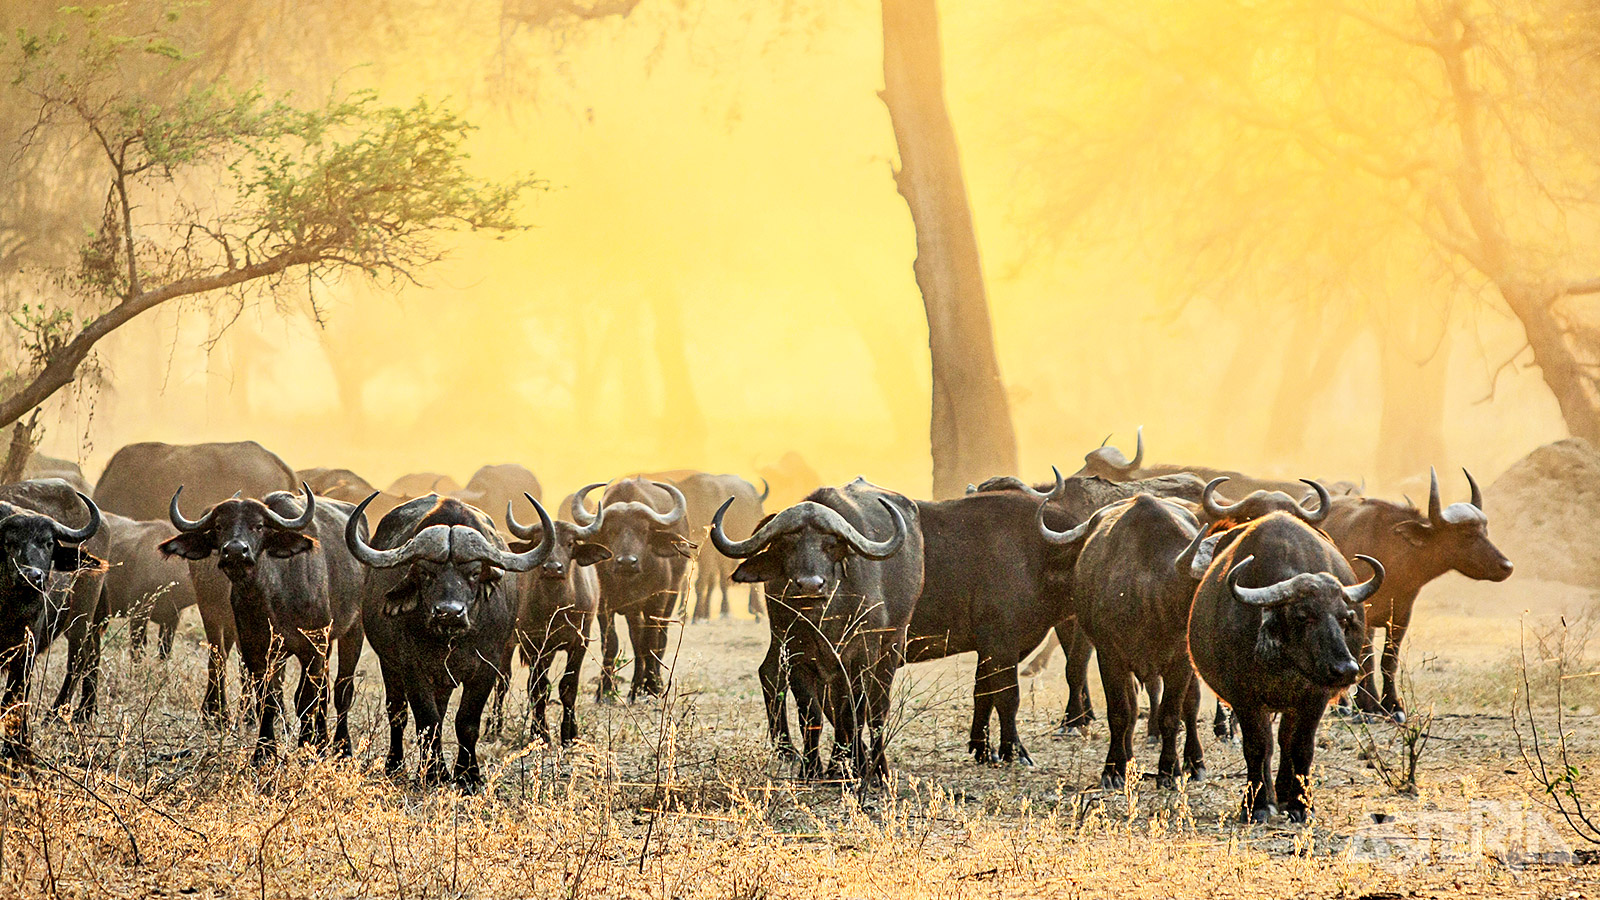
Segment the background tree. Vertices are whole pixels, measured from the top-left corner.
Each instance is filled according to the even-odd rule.
[[[21,31],[4,50],[11,77],[5,106],[27,111],[12,153],[26,167],[70,145],[92,148],[103,206],[99,224],[84,239],[70,269],[48,269],[30,281],[36,300],[11,310],[25,354],[9,387],[0,391],[0,425],[10,424],[73,381],[99,341],[139,315],[178,298],[227,295],[240,305],[258,296],[282,296],[291,289],[315,303],[315,288],[350,271],[389,283],[414,281],[419,271],[446,253],[438,238],[462,227],[502,232],[516,229],[512,206],[533,181],[487,184],[466,172],[463,142],[472,127],[453,112],[424,100],[404,109],[381,106],[370,92],[337,97],[318,107],[296,107],[257,88],[235,89],[225,80],[193,78],[192,59],[174,38],[171,14],[141,7],[65,8],[47,28]]]

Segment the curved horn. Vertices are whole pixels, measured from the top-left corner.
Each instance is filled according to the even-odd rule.
[[[1068,546],[1082,542],[1097,526],[1101,520],[1104,509],[1098,510],[1085,521],[1063,533],[1055,531],[1045,522],[1044,513],[1048,506],[1048,502],[1040,504],[1036,513],[1036,522],[1041,536],[1046,543],[1059,546]]]
[[[408,541],[400,547],[389,550],[378,550],[373,548],[364,541],[359,532],[359,524],[364,521],[364,512],[367,507],[380,493],[375,491],[364,500],[359,503],[348,519],[345,531],[346,544],[353,557],[359,562],[372,568],[392,568],[408,562],[413,554],[414,540]]]
[[[1181,578],[1193,578],[1193,569],[1196,557],[1203,543],[1208,538],[1208,531],[1206,527],[1200,527],[1192,541],[1174,560],[1174,570]]]
[[[1463,468],[1463,472],[1470,485],[1471,491],[1471,504],[1482,512],[1483,506],[1483,500],[1482,493],[1477,483],[1471,474],[1467,469]]]
[[[306,483],[302,482],[302,489],[305,501],[304,509],[298,518],[291,520],[282,518],[269,507],[265,507],[266,516],[273,525],[281,530],[294,531],[301,531],[312,522],[315,510],[315,503],[314,494]]]
[[[749,558],[759,552],[770,540],[775,533],[774,524],[782,518],[782,514],[774,517],[749,538],[741,541],[735,541],[728,538],[723,530],[722,521],[726,512],[735,501],[735,497],[730,496],[719,508],[714,515],[711,524],[710,538],[717,551],[728,558],[737,559]]]
[[[82,493],[74,491],[89,512],[90,518],[86,526],[76,530],[71,529],[53,520],[56,539],[62,543],[76,544],[81,543],[93,537],[98,531],[102,523],[102,517],[100,511],[90,498]]]
[[[597,518],[599,514],[590,514],[585,507],[585,499],[588,493],[596,488],[605,486],[606,482],[590,483],[580,489],[573,497],[570,507],[571,514],[575,523],[581,526],[590,526]]]
[[[1144,449],[1142,439],[1142,425],[1138,427],[1136,435],[1136,449],[1135,456],[1123,470],[1129,474],[1135,472],[1142,464],[1144,453]]]
[[[1243,569],[1256,558],[1252,555],[1240,561],[1228,572],[1227,584],[1233,596],[1242,603],[1262,608],[1273,608],[1283,606],[1293,601],[1295,595],[1292,578],[1263,588],[1249,588],[1238,586],[1237,581]]]
[[[840,536],[862,557],[872,560],[883,560],[895,554],[904,543],[908,534],[908,527],[899,509],[883,497],[878,497],[879,502],[890,514],[894,522],[894,532],[889,539],[881,541],[870,540],[840,515],[840,523],[844,526],[840,531]]]
[[[646,515],[659,525],[666,526],[674,525],[684,517],[687,511],[687,500],[677,487],[667,482],[650,482],[656,486],[666,491],[673,499],[674,507],[671,512],[663,514],[656,512],[652,506],[646,510]]]
[[[1343,592],[1347,602],[1352,605],[1359,605],[1368,601],[1381,587],[1386,575],[1385,569],[1377,559],[1369,556],[1357,554],[1355,558],[1367,564],[1373,572],[1373,576],[1361,584],[1343,588]]]
[[[1214,496],[1216,489],[1223,483],[1229,480],[1228,476],[1220,476],[1211,480],[1205,487],[1202,493],[1201,504],[1206,514],[1214,521],[1228,518],[1231,514],[1240,504],[1224,505],[1217,502]]]
[[[508,571],[517,572],[526,572],[542,564],[552,551],[556,538],[555,527],[547,512],[540,503],[529,494],[525,494],[532,504],[539,519],[542,532],[539,544],[523,553],[517,554],[495,548],[496,564]],[[524,540],[532,539],[532,529],[516,525],[511,514],[510,504],[508,501],[507,522],[517,537]],[[600,521],[597,514],[596,522]]]
[[[1430,465],[1430,493],[1428,509],[1429,524],[1438,525],[1442,523],[1442,508],[1436,470]]]
[[[179,496],[184,488],[181,484],[173,494],[169,506],[169,518],[172,523],[180,532],[189,533],[202,531],[210,527],[216,513],[215,505],[205,513],[200,520],[191,521],[184,518],[179,509]]]
[[[1311,487],[1318,497],[1321,505],[1315,510],[1309,510],[1305,508],[1304,501],[1297,506],[1296,515],[1308,524],[1319,524],[1327,518],[1331,511],[1332,499],[1326,487],[1318,481],[1310,479],[1299,479],[1304,483]]]
[[[762,490],[757,499],[757,503],[764,503],[770,495],[770,483],[763,477],[761,477],[762,485]]]

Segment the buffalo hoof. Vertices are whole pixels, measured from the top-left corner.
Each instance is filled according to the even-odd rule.
[[[1158,774],[1156,778],[1156,783],[1158,788],[1164,790],[1177,790],[1178,786],[1178,777],[1172,774]]]
[[[994,765],[1000,763],[1000,756],[992,749],[987,744],[981,745],[969,745],[969,753],[977,764],[982,765]]]
[[[1396,724],[1404,724],[1407,719],[1405,711],[1400,708],[1395,708],[1388,711],[1388,718]]]
[[[253,751],[251,759],[253,765],[260,767],[275,764],[277,760],[275,745],[265,744],[258,744]]]
[[[1103,790],[1120,790],[1124,788],[1126,783],[1125,775],[1115,772],[1108,771],[1103,773],[1100,780],[1100,785]]]
[[[1017,764],[1027,767],[1033,767],[1035,764],[1028,752],[1019,743],[1011,747],[1003,748],[1000,755],[1000,762],[1007,764]]]
[[[1286,818],[1290,823],[1297,824],[1303,824],[1308,821],[1309,813],[1307,809],[1303,808],[1290,808],[1285,811]]]
[[[1247,811],[1242,817],[1242,821],[1246,824],[1267,824],[1276,812],[1274,807],[1268,806]]]
[[[465,795],[476,795],[482,793],[484,788],[484,781],[480,773],[474,772],[457,774],[454,781],[459,791]]]
[[[1189,767],[1189,771],[1188,778],[1190,782],[1199,783],[1206,781],[1208,774],[1206,767],[1203,765],[1194,765]]]
[[[1157,734],[1149,734],[1147,736],[1146,745],[1152,747],[1160,745],[1162,740],[1161,735]]]

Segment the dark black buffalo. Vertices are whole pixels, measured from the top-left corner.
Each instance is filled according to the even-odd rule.
[[[303,486],[303,507],[287,492],[272,492],[263,499],[229,499],[213,506],[194,522],[183,517],[179,505],[182,486],[173,494],[169,508],[170,521],[180,534],[161,543],[162,553],[198,562],[216,557],[216,566],[232,584],[231,603],[241,654],[263,703],[254,758],[260,763],[276,754],[276,721],[281,713],[283,671],[288,655],[297,658],[301,668],[295,706],[300,725],[299,744],[324,749],[330,746],[326,713],[328,693],[327,669],[332,643],[338,642],[338,669],[332,686],[337,719],[332,748],[342,756],[351,754],[348,717],[363,639],[360,597],[365,574],[340,541],[354,507],[326,497],[319,502],[308,486]]]
[[[79,571],[100,569],[102,562],[82,549],[82,544],[94,536],[101,526],[100,512],[88,497],[78,492],[77,497],[88,511],[88,522],[82,528],[70,528],[52,517],[11,503],[0,502],[0,548],[5,556],[0,562],[0,661],[5,667],[6,685],[0,710],[0,759],[30,760],[28,694],[35,657],[67,626],[66,592],[52,582],[56,575],[68,576]]]
[[[969,492],[1015,491],[1049,501],[1051,507],[1063,513],[1065,525],[1075,526],[1086,521],[1098,510],[1110,504],[1142,494],[1199,502],[1205,485],[1193,475],[1181,473],[1133,481],[1113,481],[1097,476],[1074,476],[1058,480],[1055,484],[1030,486],[1014,477],[996,477],[969,488]],[[1053,629],[1050,641],[1028,667],[1034,670],[1041,668],[1055,647],[1067,646],[1066,671],[1068,698],[1059,731],[1064,734],[1076,733],[1095,717],[1087,687],[1089,666],[1093,655],[1093,645],[1072,618],[1068,618]],[[1160,708],[1159,680],[1146,683],[1152,710]],[[1149,726],[1152,737],[1158,734],[1158,721],[1152,716]]]
[[[114,453],[95,488],[95,501],[108,511],[140,521],[168,520],[170,499],[178,488],[184,486],[188,502],[205,509],[237,495],[260,499],[275,491],[295,491],[299,486],[292,469],[277,456],[253,441],[183,445],[149,442],[127,445]],[[190,563],[191,577],[209,648],[208,682],[201,709],[215,719],[226,720],[226,662],[237,637],[230,600],[231,583],[215,565],[197,561]]]
[[[380,661],[391,737],[385,771],[395,775],[404,767],[404,737],[409,715],[416,717],[423,782],[436,783],[445,779],[441,724],[452,692],[459,684],[463,689],[455,721],[459,749],[453,779],[467,791],[481,788],[482,776],[476,750],[484,708],[498,680],[504,677],[514,622],[515,574],[540,566],[553,548],[554,527],[541,505],[533,504],[546,536],[536,548],[513,554],[485,514],[457,499],[425,496],[409,501],[382,518],[369,545],[360,534],[365,502],[352,513],[345,531],[346,546],[357,560],[370,568],[362,592],[362,615],[367,637]]]
[[[101,639],[108,615],[101,602],[105,568],[101,566],[78,570],[64,569],[53,575],[50,582],[49,613],[41,639],[41,649],[65,634],[68,647],[66,673],[52,706],[59,711],[70,702],[75,688],[82,683],[81,699],[73,714],[74,721],[86,721],[94,715]],[[91,518],[80,499],[80,492],[68,481],[57,478],[45,478],[0,485],[0,501],[46,516],[74,530],[86,527]],[[100,560],[108,559],[110,531],[101,515],[101,526],[81,544],[84,551]]]
[[[196,603],[190,568],[184,560],[171,558],[161,552],[158,545],[179,533],[168,521],[142,522],[105,512],[103,530],[108,534],[107,565],[102,589],[101,608],[105,616],[126,616],[129,620],[129,651],[136,659],[142,656],[147,640],[148,624],[153,621],[158,626],[158,655],[162,660],[170,658],[181,611]]]
[[[475,472],[464,487],[455,491],[451,495],[483,511],[494,512],[505,509],[514,503],[521,503],[524,493],[537,500],[543,500],[542,488],[538,479],[529,469],[517,464],[484,465]]]
[[[1355,701],[1363,712],[1387,714],[1403,722],[1405,713],[1396,680],[1399,652],[1421,587],[1452,569],[1472,579],[1499,582],[1511,577],[1513,565],[1490,540],[1481,493],[1471,475],[1465,472],[1471,491],[1471,501],[1442,507],[1436,473],[1430,470],[1430,496],[1426,516],[1411,506],[1372,499],[1343,499],[1336,501],[1324,528],[1348,561],[1361,554],[1380,560],[1387,573],[1380,591],[1366,603],[1366,629],[1362,650],[1362,682]],[[1375,629],[1385,627],[1386,637],[1381,663],[1383,681],[1381,697],[1375,688],[1372,640]]]
[[[765,515],[763,505],[770,491],[765,485],[760,490],[738,475],[695,473],[674,482],[686,498],[689,535],[698,545],[694,597],[693,622],[710,621],[712,595],[720,589],[720,616],[727,619],[731,614],[729,592],[737,562],[720,554],[705,539],[717,509],[730,497],[735,500],[724,517],[724,532],[740,537],[750,536]],[[764,610],[758,585],[752,585],[747,607],[751,615],[760,616]]]
[[[1165,688],[1159,704],[1153,700],[1150,721],[1157,724],[1162,747],[1157,771],[1159,785],[1175,788],[1181,773],[1176,742],[1180,717],[1185,729],[1183,768],[1197,781],[1206,775],[1197,722],[1199,690],[1186,647],[1188,618],[1197,580],[1191,568],[1203,531],[1192,503],[1144,494],[1104,507],[1084,523],[1068,531],[1055,530],[1043,516],[1048,506],[1040,506],[1039,531],[1048,545],[1079,550],[1071,581],[1078,624],[1095,648],[1105,692],[1110,741],[1101,779],[1102,788],[1122,788],[1133,752],[1133,731],[1138,708],[1134,678],[1148,686],[1161,683]]]
[[[1356,577],[1336,547],[1320,532],[1289,514],[1277,512],[1223,534],[1213,559],[1195,595],[1188,631],[1190,653],[1200,677],[1233,709],[1241,728],[1249,785],[1240,813],[1244,822],[1264,822],[1281,806],[1292,821],[1304,821],[1308,813],[1306,793],[1318,725],[1331,700],[1359,679],[1358,655],[1365,630],[1362,605],[1383,585],[1383,567],[1374,558],[1359,556],[1375,573],[1367,582],[1353,586]],[[1282,752],[1275,785],[1270,779],[1273,713],[1281,714],[1277,739]]]
[[[908,626],[924,583],[924,551],[918,506],[907,498],[857,479],[841,488],[822,488],[763,523],[749,540],[733,541],[723,532],[721,520],[731,498],[714,518],[711,537],[721,554],[744,561],[733,573],[735,582],[765,583],[772,643],[759,672],[771,720],[786,723],[782,689],[786,667],[795,693],[802,733],[801,777],[821,777],[825,771],[819,745],[824,714],[835,729],[834,763],[847,763],[864,784],[886,777],[888,769],[884,731],[893,677],[903,661]]]
[[[609,549],[593,540],[602,528],[606,508],[602,505],[591,524],[581,527],[565,521],[555,522],[555,539],[548,555],[537,569],[519,577],[514,645],[518,646],[523,660],[530,668],[528,690],[531,717],[530,732],[548,743],[547,705],[550,692],[549,673],[555,654],[564,651],[567,659],[559,690],[563,713],[559,739],[566,745],[577,737],[576,709],[581,672],[592,624],[598,611],[600,591],[598,576],[593,567],[611,556]],[[524,552],[535,546],[531,542],[538,530],[517,522],[509,505],[506,514],[507,529],[520,540],[510,546],[514,552]],[[511,681],[507,678],[495,691],[492,733],[498,733],[503,717],[503,702]]]
[[[615,670],[619,644],[614,617],[621,614],[626,620],[635,659],[628,699],[633,702],[641,691],[657,696],[667,691],[663,664],[668,624],[678,606],[694,544],[687,538],[686,498],[673,484],[634,477],[609,484],[602,497],[604,520],[594,541],[610,549],[611,557],[597,565],[601,591],[599,619],[603,640],[602,673],[596,699],[608,703],[616,697]],[[578,526],[592,526],[596,515],[585,508],[584,497],[601,483],[586,486],[574,496],[570,508]]]

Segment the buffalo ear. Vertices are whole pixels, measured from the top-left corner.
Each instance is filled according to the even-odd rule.
[[[1393,531],[1401,536],[1414,546],[1424,546],[1430,536],[1431,526],[1427,523],[1415,520],[1407,520],[1394,525]]]
[[[487,585],[497,584],[503,578],[504,572],[502,569],[489,563],[484,562],[480,571],[479,580],[480,584]]]
[[[677,534],[664,530],[653,530],[650,534],[649,542],[650,550],[654,555],[662,557],[671,557],[675,555],[687,558],[692,558],[692,552],[697,545]]]
[[[741,563],[732,574],[732,581],[739,583],[763,583],[781,577],[781,570],[776,555],[763,551]]]
[[[589,542],[579,542],[574,545],[572,552],[572,563],[577,566],[591,566],[612,557],[612,552],[605,545]]]
[[[1283,639],[1279,632],[1282,626],[1282,614],[1278,609],[1262,609],[1254,652],[1259,662],[1270,665],[1275,664],[1281,659],[1284,649]]]
[[[106,567],[104,561],[84,551],[81,545],[58,544],[53,555],[53,568],[57,571],[67,572],[78,571],[103,571]]]
[[[316,546],[315,540],[297,532],[287,531],[272,531],[265,539],[263,543],[263,551],[276,558],[287,558],[310,551]]]
[[[417,593],[419,586],[418,581],[413,571],[408,571],[405,577],[394,587],[385,594],[384,613],[388,616],[396,616],[410,611],[416,607],[418,603]]]
[[[179,556],[191,560],[204,560],[216,551],[216,540],[214,531],[207,530],[199,532],[184,533],[163,541],[158,548],[164,556]]]

